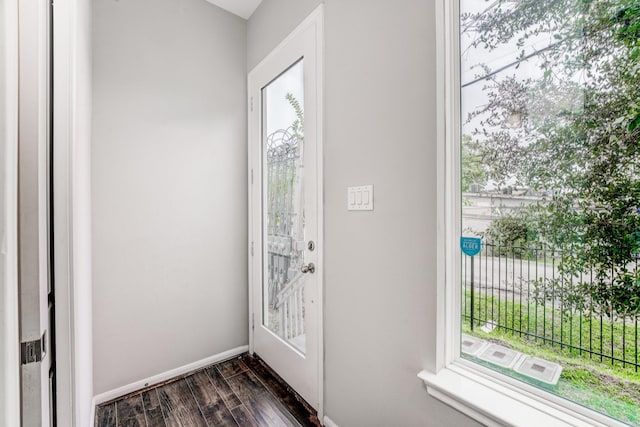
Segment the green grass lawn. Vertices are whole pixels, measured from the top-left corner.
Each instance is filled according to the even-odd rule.
[[[607,318],[591,317],[582,312],[562,315],[560,309],[523,304],[518,302],[481,294],[476,295],[474,309],[476,322],[472,333],[469,318],[463,319],[463,332],[477,337],[495,342],[523,353],[558,363],[563,367],[562,377],[556,386],[549,386],[510,371],[504,373],[546,389],[551,392],[635,426],[640,426],[640,372],[630,362],[636,362],[638,353],[635,323],[616,321]],[[490,319],[507,328],[498,327],[488,334],[479,328]],[[463,306],[469,313],[470,295],[467,291]],[[596,353],[604,353],[603,357],[588,352],[589,348]],[[489,363],[474,359],[479,363],[495,368]],[[627,362],[611,360],[611,355]],[[506,328],[527,332],[529,334],[512,331]],[[551,339],[565,344],[552,344]],[[493,303],[493,318],[491,309]]]

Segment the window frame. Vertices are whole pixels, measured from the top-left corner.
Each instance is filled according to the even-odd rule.
[[[458,240],[461,233],[460,138],[461,129],[460,38],[460,0],[435,0],[436,47],[437,135],[437,275],[436,352],[435,371],[425,369],[417,375],[423,380],[430,395],[486,425],[527,425],[538,426],[545,422],[549,425],[596,426],[625,426],[625,424],[589,408],[460,357],[461,321],[461,256]]]

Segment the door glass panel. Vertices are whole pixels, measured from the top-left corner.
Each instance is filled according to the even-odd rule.
[[[263,243],[262,254],[264,263],[262,294],[262,322],[265,327],[300,351],[305,352],[304,290],[305,276],[301,271],[304,264],[305,239],[303,163],[304,133],[304,99],[303,60],[301,59],[262,90],[263,130],[262,158],[263,166]]]

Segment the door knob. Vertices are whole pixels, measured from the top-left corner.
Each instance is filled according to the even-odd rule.
[[[314,273],[315,271],[315,265],[312,263],[308,263],[310,264],[304,265],[302,266],[301,271],[303,273]]]

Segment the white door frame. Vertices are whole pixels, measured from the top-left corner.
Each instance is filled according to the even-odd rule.
[[[4,95],[0,101],[0,159],[2,174],[0,178],[0,281],[3,285],[0,290],[0,382],[0,425],[13,426],[20,426],[20,346],[18,300],[18,236],[17,205],[18,119],[18,0],[6,0],[0,3],[0,91]]]
[[[82,427],[93,425],[92,307],[91,280],[91,205],[90,184],[91,96],[91,3],[83,0],[56,0],[53,12],[54,70],[54,151],[53,155],[54,173],[54,249],[56,316],[57,413],[59,426]]]
[[[56,307],[57,422],[61,426],[84,427],[93,424],[91,401],[93,397],[91,355],[91,293],[90,270],[89,177],[90,107],[90,2],[79,0],[56,0],[54,11],[55,76],[54,89],[54,137],[56,145],[54,156],[54,204]],[[0,181],[0,279],[4,285],[0,291],[0,344],[3,350],[0,356],[0,425],[20,426],[20,346],[18,300],[18,246],[17,201],[18,100],[18,0],[6,0],[0,3],[0,87],[5,95],[0,102],[0,160],[3,164]]]
[[[318,234],[317,239],[317,255],[318,265],[316,269],[318,290],[317,311],[317,320],[318,406],[317,410],[319,419],[323,420],[324,410],[324,330],[323,326],[324,314],[323,306],[324,294],[324,262],[323,169],[323,130],[324,126],[323,117],[323,73],[324,67],[323,58],[324,54],[323,45],[324,38],[323,15],[324,10],[322,3],[268,55],[256,66],[254,70],[286,48],[289,43],[311,26],[315,26],[316,75],[317,119],[316,133],[317,209]],[[255,266],[253,254],[261,254],[261,248],[254,248],[252,239],[255,233],[261,233],[262,221],[262,215],[254,215],[255,201],[253,185],[254,179],[257,186],[262,181],[260,176],[254,176],[252,160],[255,154],[255,140],[262,137],[260,130],[256,128],[251,119],[253,108],[261,108],[260,100],[252,100],[250,91],[249,93],[247,117],[249,117],[248,132],[248,205],[249,212],[248,219],[249,240],[248,244],[249,314],[249,352],[254,353],[254,290],[258,287],[262,287],[262,273],[261,268]],[[248,88],[252,87],[252,70],[248,78]]]

